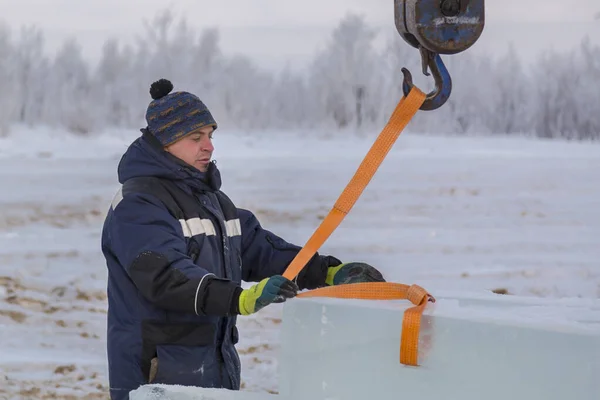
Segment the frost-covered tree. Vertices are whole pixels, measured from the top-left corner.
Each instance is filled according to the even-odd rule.
[[[282,71],[275,79],[269,101],[270,103],[270,123],[273,128],[285,129],[291,126],[301,129],[319,128],[319,121],[314,117],[317,113],[317,107],[313,101],[311,101],[312,95],[305,78],[293,72],[288,65]]]
[[[63,127],[72,132],[85,135],[96,128],[94,124],[101,116],[91,100],[91,88],[89,74],[89,67],[83,58],[81,47],[75,39],[68,39],[59,50],[51,66],[52,72],[46,82],[46,91],[51,100],[46,102],[45,113],[46,122],[50,125]]]
[[[17,110],[15,98],[17,91],[17,87],[15,78],[16,74],[15,51],[10,41],[10,31],[4,24],[0,23],[0,80],[3,86],[0,92],[0,137],[8,134],[11,123],[15,121],[16,112]]]
[[[49,63],[47,58],[44,54],[44,43],[43,32],[39,29],[35,27],[22,27],[21,34],[14,51],[15,58],[17,91],[19,99],[18,110],[18,122],[31,126],[39,122],[42,118],[44,103],[48,98],[45,86],[45,79],[48,73]]]
[[[376,32],[367,25],[363,17],[351,14],[345,17],[334,30],[330,40],[325,49],[318,53],[313,62],[312,67],[310,86],[314,94],[314,101],[321,106],[322,113],[319,118],[332,120],[336,127],[343,128],[361,125],[365,119],[374,120],[378,114],[379,105],[373,89],[378,77],[376,65],[377,59],[373,46]]]
[[[533,110],[531,106],[532,100],[529,80],[512,44],[511,44],[506,54],[493,63],[487,86],[490,100],[486,112],[486,124],[492,133],[522,133],[527,131],[531,124]]]
[[[548,52],[541,56],[535,68],[538,74],[535,78],[536,97],[534,99],[536,120],[534,128],[537,135],[546,138],[565,137],[572,138],[575,134],[574,129],[579,111],[577,98],[580,94],[573,91],[574,83],[585,77],[577,76],[576,69],[577,64],[575,52],[571,51],[568,57],[554,52]]]
[[[121,48],[117,40],[111,39],[104,43],[101,57],[92,83],[93,106],[100,115],[103,124],[116,127],[128,127],[140,122],[134,110],[137,103],[136,73],[132,68],[132,61],[133,55],[129,47]]]
[[[186,54],[180,50],[182,46],[189,46],[190,40],[186,22],[181,22],[178,30],[174,29],[175,19],[173,13],[166,9],[165,11],[157,15],[150,21],[144,21],[144,33],[146,34],[138,39],[138,44],[141,50],[139,54],[144,56],[146,65],[145,71],[152,80],[167,75],[178,75],[182,69],[182,65],[186,64]],[[185,40],[182,44],[176,45],[174,36],[178,36],[180,40]]]
[[[233,126],[245,129],[264,129],[269,128],[268,119],[272,112],[273,102],[269,95],[273,90],[273,80],[271,75],[262,71],[249,59],[243,56],[235,56],[221,67],[224,78],[218,89],[219,102],[222,106],[223,118],[226,126]]]
[[[213,115],[221,121],[225,122],[226,114],[224,110],[224,103],[220,94],[222,85],[227,81],[227,77],[224,73],[226,58],[223,54],[220,43],[220,34],[218,30],[214,28],[206,28],[198,35],[194,35],[195,39],[189,50],[189,62],[184,73],[186,81],[181,83],[190,88],[189,90],[196,92],[210,108]]]
[[[588,37],[582,41],[580,48],[581,55],[577,59],[578,63],[577,68],[574,72],[575,78],[573,86],[573,92],[577,102],[577,112],[575,129],[577,133],[577,138],[582,139],[589,139],[600,136],[600,113],[598,112],[600,105],[600,46],[594,46]]]

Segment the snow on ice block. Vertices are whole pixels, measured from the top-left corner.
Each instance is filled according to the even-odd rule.
[[[285,397],[266,393],[257,393],[241,391],[234,391],[222,389],[211,389],[173,385],[149,384],[130,392],[130,400],[276,400],[287,400]]]
[[[404,309],[413,306],[407,301],[381,301],[320,298],[299,298],[286,302],[284,309],[279,366],[280,393],[294,400],[340,399],[346,400],[418,398],[425,400],[453,399],[470,400],[542,399],[547,400],[600,400],[600,301],[572,299],[568,301],[532,300],[510,296],[469,297],[456,298],[436,296],[437,302],[426,307],[421,323],[419,367],[407,366],[399,363],[400,336]]]

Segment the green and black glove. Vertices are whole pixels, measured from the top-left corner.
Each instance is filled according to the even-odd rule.
[[[334,266],[328,268],[326,280],[326,284],[331,286],[338,285],[355,283],[376,282],[385,282],[385,280],[380,272],[372,266],[368,264],[360,262],[349,262]]]
[[[239,314],[244,315],[253,314],[266,306],[273,303],[280,303],[285,302],[288,298],[292,298],[296,296],[299,289],[295,283],[280,275],[276,275],[269,278],[265,278],[258,283],[249,288],[242,291],[239,296]]]

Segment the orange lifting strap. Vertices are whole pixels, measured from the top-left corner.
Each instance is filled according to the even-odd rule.
[[[294,279],[311,258],[339,225],[352,208],[372,178],[400,134],[417,112],[427,96],[416,87],[413,87],[407,96],[402,98],[390,118],[387,124],[374,143],[365,157],[351,180],[343,191],[330,212],[287,268],[283,275],[289,279]],[[405,365],[418,366],[418,346],[421,316],[428,301],[436,301],[426,290],[416,285],[409,286],[397,283],[383,282],[381,283],[360,283],[326,287],[300,293],[297,297],[327,297],[378,300],[389,300],[408,299],[416,306],[406,310],[403,319],[400,348],[400,362]]]

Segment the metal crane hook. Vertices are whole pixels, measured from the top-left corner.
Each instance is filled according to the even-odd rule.
[[[427,95],[425,100],[420,109],[425,111],[434,110],[442,106],[448,99],[451,93],[452,87],[452,81],[449,73],[442,60],[440,55],[429,50],[421,46],[419,49],[421,54],[423,71],[424,75],[428,76],[430,75],[427,71],[428,66],[433,75],[435,84],[435,89]],[[404,76],[403,87],[404,96],[408,96],[409,92],[414,86],[411,73],[408,69],[402,68],[401,70]]]

